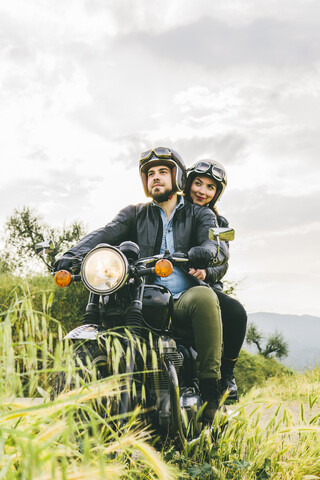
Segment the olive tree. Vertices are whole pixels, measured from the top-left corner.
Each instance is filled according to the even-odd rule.
[[[77,242],[85,233],[85,228],[82,222],[74,221],[69,225],[65,225],[60,228],[54,228],[48,225],[36,211],[24,205],[20,210],[16,208],[5,224],[5,229],[2,238],[3,247],[0,256],[0,270],[4,273],[14,273],[29,272],[29,262],[36,257],[35,248],[36,244],[45,240],[53,240],[54,248],[48,255],[48,264],[53,265],[55,257],[60,255]]]
[[[265,338],[263,334],[259,331],[254,323],[250,323],[247,330],[246,341],[249,345],[256,345],[258,352],[266,358],[273,356],[279,359],[287,356],[289,350],[288,343],[284,339],[283,334],[277,331],[269,336],[268,338]]]

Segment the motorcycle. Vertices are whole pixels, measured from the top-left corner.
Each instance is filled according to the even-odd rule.
[[[106,244],[101,244],[92,249],[84,258],[74,257],[71,273],[65,270],[54,272],[52,267],[46,262],[46,254],[50,249],[50,242],[43,242],[36,245],[36,253],[41,256],[53,274],[56,285],[64,287],[81,280],[89,292],[89,298],[82,324],[68,333],[65,338],[74,343],[74,353],[83,372],[83,378],[89,381],[85,376],[87,361],[95,368],[96,378],[102,379],[115,372],[110,358],[110,336],[116,332],[118,341],[122,344],[124,361],[117,371],[126,375],[126,383],[114,408],[118,412],[122,425],[126,422],[126,415],[138,405],[143,405],[145,419],[160,435],[174,437],[183,445],[187,441],[193,441],[199,437],[203,428],[201,417],[204,406],[200,393],[197,375],[197,353],[192,345],[188,344],[176,335],[171,320],[173,308],[173,301],[171,293],[165,286],[148,283],[148,276],[153,275],[165,277],[171,274],[174,266],[180,266],[189,262],[185,254],[171,254],[167,251],[162,255],[156,255],[146,258],[140,258],[138,245],[130,241],[125,241],[117,247]],[[209,232],[209,238],[217,240],[219,250],[220,240],[228,241],[234,239],[234,230],[229,228],[212,228]],[[50,398],[54,398],[66,388],[73,388],[62,371],[55,376]]]

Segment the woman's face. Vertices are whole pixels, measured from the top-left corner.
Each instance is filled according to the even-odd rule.
[[[195,177],[191,185],[190,190],[190,196],[193,203],[202,206],[207,205],[213,198],[217,190],[217,186],[215,181],[211,178],[205,175],[200,174]]]

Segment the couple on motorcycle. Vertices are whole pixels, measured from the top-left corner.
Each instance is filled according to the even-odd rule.
[[[73,248],[68,251],[55,265],[56,270],[71,268],[73,256],[84,257],[92,248],[101,243],[117,245],[126,240],[134,241],[139,245],[141,257],[146,257],[169,251],[170,253],[181,252],[188,255],[189,271],[176,266],[168,278],[154,279],[154,283],[162,283],[171,291],[174,301],[173,325],[179,335],[194,344],[198,354],[200,391],[206,405],[203,415],[203,421],[211,423],[219,406],[221,390],[222,327],[218,295],[225,295],[217,291],[217,282],[225,272],[229,255],[227,242],[222,242],[218,250],[216,241],[208,239],[209,228],[218,226],[217,217],[212,207],[225,188],[226,180],[224,169],[208,162],[199,162],[189,170],[185,196],[179,194],[185,190],[187,173],[184,162],[179,154],[171,148],[159,147],[142,153],[139,165],[140,174],[145,192],[154,201],[145,204],[131,205],[121,210],[113,220],[105,226],[87,235]],[[193,183],[200,180],[205,182],[209,178],[211,183],[205,195],[202,187],[197,191],[198,184],[193,189]],[[233,377],[233,370],[236,358],[232,356],[229,367],[230,386],[237,390]],[[210,197],[209,191],[214,191],[214,197],[204,204],[209,204],[209,208],[203,208],[201,201]],[[217,275],[216,268],[223,269]],[[212,289],[206,282],[212,283]],[[226,377],[223,381],[226,387]]]

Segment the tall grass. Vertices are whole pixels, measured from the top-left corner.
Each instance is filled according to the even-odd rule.
[[[60,396],[54,401],[49,400],[49,386],[55,372],[65,369],[67,374],[74,375],[78,367],[73,360],[72,347],[62,340],[62,330],[58,328],[58,337],[55,343],[51,332],[47,330],[51,298],[44,295],[42,312],[38,312],[33,309],[31,297],[26,289],[24,297],[16,299],[8,310],[1,312],[2,320],[0,327],[0,372],[1,376],[0,389],[0,479],[79,479],[83,480],[88,478],[118,479],[122,478],[171,479],[176,478],[176,468],[165,463],[149,442],[150,435],[139,423],[136,411],[131,414],[125,427],[120,429],[108,411],[101,417],[93,406],[93,401],[104,406],[103,399],[111,399],[119,395],[121,384],[121,377],[113,376],[107,379],[93,382],[83,388],[80,378],[78,388]]]
[[[247,395],[229,412],[227,425],[219,425],[220,418],[215,419],[218,440],[213,440],[208,431],[204,431],[198,441],[185,446],[184,452],[167,451],[165,458],[189,473],[192,478],[246,479],[309,480],[320,479],[320,367],[303,374],[286,375],[280,379],[269,380],[264,388],[255,389]]]
[[[320,479],[320,367],[303,374],[286,375],[278,379],[270,379],[264,387],[254,389],[232,408],[228,415],[228,424],[217,417],[214,439],[209,430],[203,430],[200,438],[179,450],[171,443],[164,445],[160,454],[152,446],[153,435],[140,422],[138,408],[128,417],[126,425],[120,429],[108,406],[118,395],[125,379],[118,374],[84,385],[80,376],[74,390],[63,394],[53,401],[49,399],[50,386],[55,373],[64,369],[67,376],[74,376],[78,368],[73,359],[72,346],[62,340],[63,334],[59,323],[54,337],[49,329],[51,297],[44,294],[40,312],[34,309],[32,297],[26,288],[23,296],[17,297],[6,311],[1,311],[0,340],[0,479],[45,480],[62,479],[158,479],[191,478],[197,479],[304,480]],[[113,362],[119,362],[119,351],[113,353]],[[100,417],[97,405],[103,409],[104,415]]]

